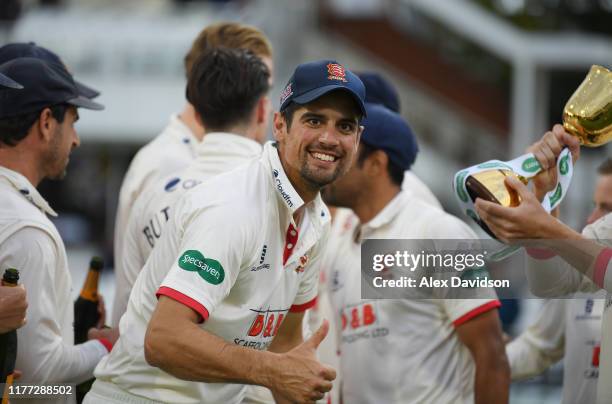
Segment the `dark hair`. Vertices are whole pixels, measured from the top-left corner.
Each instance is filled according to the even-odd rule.
[[[387,171],[392,183],[398,186],[402,185],[404,178],[404,169],[392,161],[388,157]],[[384,150],[375,148],[364,143],[360,142],[361,149],[358,158],[357,162],[359,167],[362,167],[366,158],[371,155],[374,151],[380,150],[384,152]]]
[[[187,99],[194,107],[207,130],[221,131],[240,123],[247,122],[253,109],[258,101],[269,89],[270,72],[260,58],[245,50],[218,48],[202,55],[195,63],[188,78],[187,89]]]
[[[603,175],[608,175],[612,174],[612,158],[607,158],[598,166],[597,170],[598,174]]]
[[[32,127],[38,120],[41,114],[44,109],[33,112],[30,112],[0,119],[0,145],[6,145],[10,147],[14,147],[22,140],[26,137]],[[66,112],[68,108],[68,104],[56,104],[48,107],[54,119],[60,123],[64,121]]]
[[[289,131],[291,127],[293,117],[295,112],[300,106],[294,102],[290,102],[280,113],[281,115],[285,121],[287,126],[287,130]]]

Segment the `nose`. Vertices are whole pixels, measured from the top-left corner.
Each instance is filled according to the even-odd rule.
[[[80,138],[77,132],[75,130],[74,132],[73,145],[73,149],[79,147],[80,145]]]
[[[319,141],[323,144],[331,146],[339,145],[339,140],[338,138],[339,134],[337,130],[334,125],[327,125],[321,133],[319,137]]]

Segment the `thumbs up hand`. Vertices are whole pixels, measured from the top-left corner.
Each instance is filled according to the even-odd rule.
[[[332,381],[337,377],[334,369],[319,362],[316,357],[316,350],[327,334],[329,329],[329,323],[326,319],[321,326],[308,340],[281,356],[278,369],[278,375],[271,388],[278,402],[282,400],[293,403],[313,403],[320,399],[324,398],[326,392],[330,391],[332,387]]]

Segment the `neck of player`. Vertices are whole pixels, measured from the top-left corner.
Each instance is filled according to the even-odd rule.
[[[402,190],[399,186],[388,184],[383,184],[375,182],[370,190],[360,193],[360,195],[355,198],[355,203],[350,207],[359,218],[361,224],[367,223],[379,214],[398,194]]]

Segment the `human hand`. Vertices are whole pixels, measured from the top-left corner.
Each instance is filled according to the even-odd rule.
[[[543,199],[545,194],[555,188],[557,181],[557,171],[556,169],[557,159],[565,146],[569,147],[574,164],[579,157],[580,151],[580,144],[577,138],[566,133],[562,125],[557,124],[553,127],[552,131],[546,132],[540,140],[529,147],[527,151],[533,153],[543,169],[540,173],[531,180],[534,185],[534,193],[539,200]]]
[[[26,310],[28,306],[26,291],[22,284],[16,287],[0,286],[0,334],[19,328],[26,323]]]
[[[92,328],[88,330],[88,340],[97,339],[106,339],[114,345],[119,337],[119,330],[116,326],[115,328]]]
[[[544,237],[543,231],[552,221],[556,223],[556,219],[549,215],[544,209],[533,193],[520,181],[513,177],[505,177],[505,184],[510,188],[515,190],[521,198],[521,202],[519,206],[515,207],[504,207],[498,204],[477,198],[475,205],[477,213],[499,240],[509,244],[513,244],[520,240],[540,238]]]
[[[336,371],[332,368],[319,362],[316,357],[316,349],[327,334],[329,329],[329,323],[326,319],[316,332],[307,340],[295,348],[281,356],[276,376],[272,382],[270,388],[276,397],[285,402],[314,403],[324,397],[326,392],[331,391],[332,383],[336,376]]]
[[[96,325],[96,328],[100,329],[104,327],[106,322],[106,314],[105,303],[104,299],[102,295],[98,294],[98,303],[97,310],[99,315],[99,319]]]

